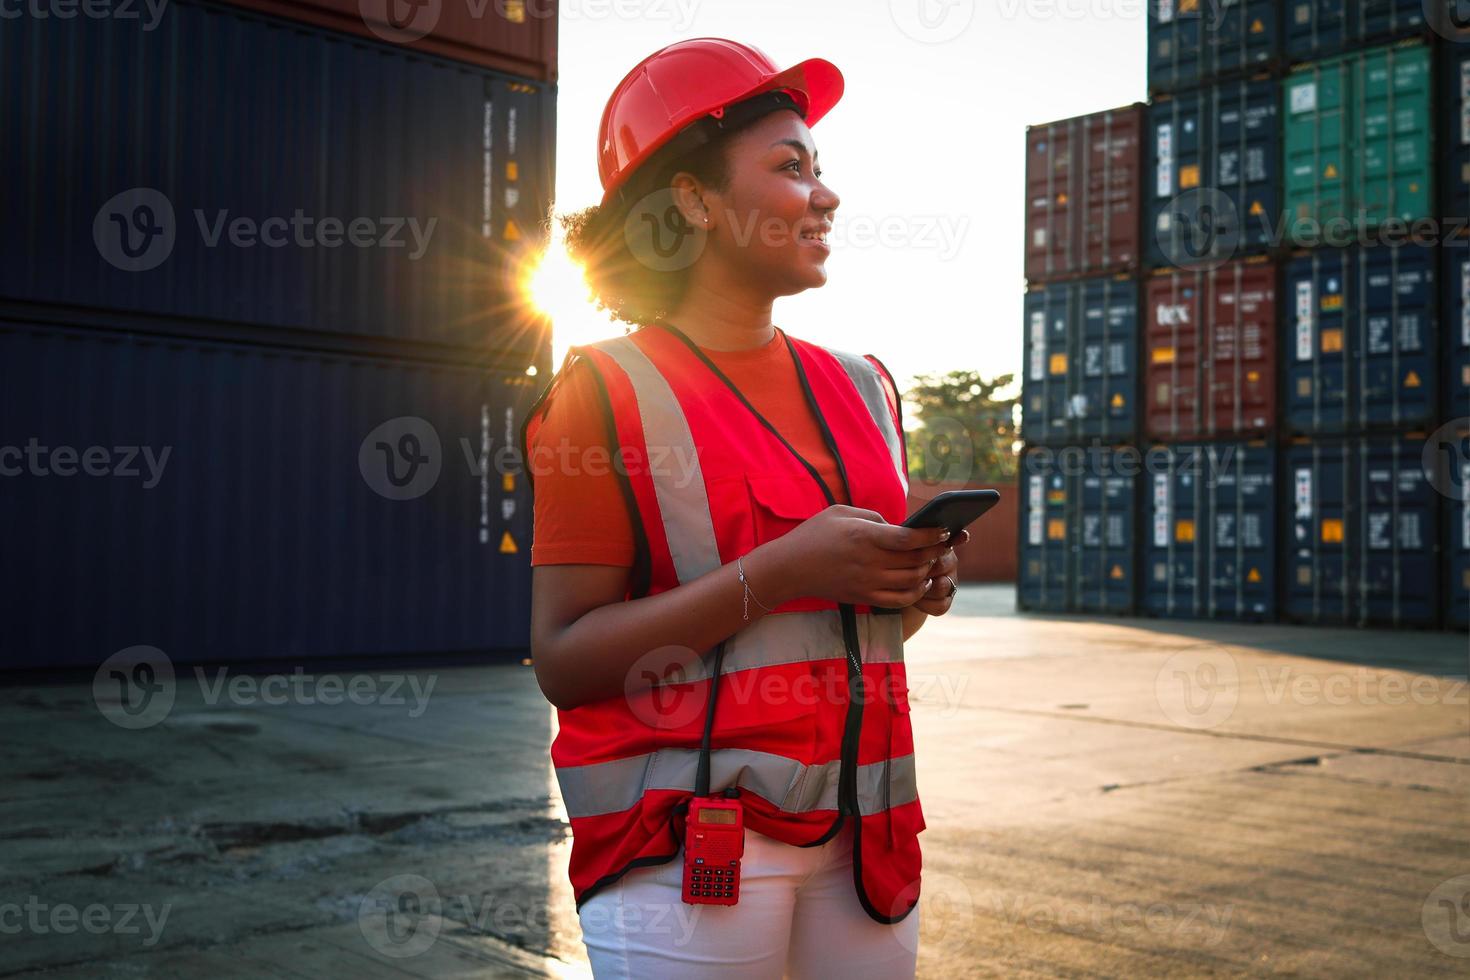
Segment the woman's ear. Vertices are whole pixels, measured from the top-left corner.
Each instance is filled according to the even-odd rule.
[[[712,212],[705,199],[707,190],[695,176],[687,172],[681,171],[672,178],[670,188],[674,204],[684,219],[693,227],[708,230],[711,226]]]

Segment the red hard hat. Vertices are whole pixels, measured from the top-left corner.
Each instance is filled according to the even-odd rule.
[[[705,116],[722,114],[724,107],[765,91],[788,92],[811,127],[839,101],[844,87],[842,75],[834,65],[823,59],[808,59],[782,72],[764,53],[752,46],[720,38],[695,38],[674,43],[643,59],[617,86],[603,111],[599,136],[599,172],[606,204],[635,169],[688,125]]]

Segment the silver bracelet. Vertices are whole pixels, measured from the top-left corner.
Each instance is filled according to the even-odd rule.
[[[759,599],[754,596],[749,586],[742,564],[743,556],[737,557],[737,569],[738,577],[744,588],[744,619],[749,620],[748,608],[750,599],[755,598],[756,603],[768,612],[773,611],[771,607],[765,606]]]

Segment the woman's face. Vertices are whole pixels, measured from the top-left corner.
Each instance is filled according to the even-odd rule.
[[[791,295],[826,283],[825,262],[831,250],[825,240],[839,198],[821,181],[816,163],[817,152],[809,127],[794,110],[778,110],[765,116],[733,136],[726,145],[729,180],[724,190],[707,189],[703,195],[710,212],[709,234],[703,259],[727,264],[734,277],[768,286],[773,296]]]

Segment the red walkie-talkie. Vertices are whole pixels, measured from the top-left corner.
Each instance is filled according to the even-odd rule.
[[[686,821],[684,852],[683,901],[690,904],[736,905],[739,897],[740,863],[744,845],[743,806],[738,797],[739,789],[730,788],[723,797],[696,797],[690,800]]]

